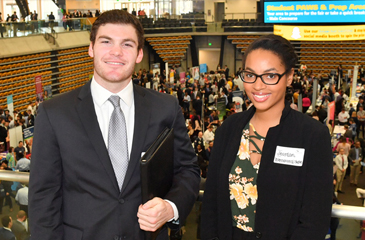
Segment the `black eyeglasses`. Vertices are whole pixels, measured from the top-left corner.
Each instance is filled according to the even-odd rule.
[[[255,83],[258,77],[260,77],[263,83],[267,85],[276,85],[280,80],[288,71],[288,70],[283,73],[284,74],[272,73],[267,73],[259,75],[256,74],[248,71],[242,70],[239,74],[243,82],[250,83],[250,84]]]

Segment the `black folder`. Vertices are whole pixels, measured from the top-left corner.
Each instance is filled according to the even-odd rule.
[[[144,204],[155,197],[159,197],[163,199],[171,188],[173,180],[174,171],[173,167],[174,163],[174,138],[173,129],[165,128],[160,134],[142,157],[140,160],[141,183],[142,199],[142,204]],[[146,232],[146,238],[147,240],[156,238],[158,234],[159,230],[154,233]]]

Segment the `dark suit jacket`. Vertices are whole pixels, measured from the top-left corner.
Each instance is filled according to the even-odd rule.
[[[349,152],[348,158],[349,164],[349,165],[353,166],[355,164],[351,161],[356,160],[357,160],[356,157],[356,151],[355,149],[357,148],[351,148]],[[361,158],[363,160],[362,148],[360,148],[359,151],[359,158]]]
[[[18,221],[16,220],[17,219],[13,220],[13,225],[11,229],[14,234],[15,235],[17,240],[26,240],[30,235],[26,230],[23,224]]]
[[[255,232],[256,237],[265,240],[323,240],[328,230],[331,213],[333,188],[332,181],[332,157],[330,137],[326,126],[311,118],[291,109],[287,102],[279,124],[269,129],[264,145],[257,180],[258,199],[256,205]],[[202,207],[201,237],[203,240],[210,239],[218,239],[225,240],[232,239],[232,218],[228,176],[237,154],[244,127],[254,114],[256,108],[252,107],[244,112],[235,114],[227,118],[222,126],[217,129],[214,145],[211,155]],[[299,148],[305,148],[303,165],[300,167],[274,163],[274,158],[277,146]]]
[[[187,134],[182,112],[176,99],[170,95],[163,94],[134,85],[135,121],[133,143],[129,165],[121,192],[118,187],[113,168],[99,127],[91,94],[90,82],[82,87],[42,103],[39,107],[34,136],[29,193],[29,214],[32,239],[53,240],[97,240],[144,239],[144,232],[140,230],[137,216],[138,208],[141,203],[140,174],[139,159],[165,127],[174,128],[174,169],[175,174],[172,187],[165,198],[176,204],[179,214],[181,227],[188,215],[197,197],[199,182],[199,169],[196,163],[196,157]],[[161,231],[158,239],[167,239],[167,228]]]
[[[15,235],[10,231],[3,228],[0,228],[0,239],[3,240],[16,240]]]

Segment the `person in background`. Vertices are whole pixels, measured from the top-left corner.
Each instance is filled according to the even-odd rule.
[[[343,69],[341,64],[340,63],[337,69],[338,81],[342,81],[343,75]]]
[[[11,229],[14,234],[16,238],[16,240],[25,240],[29,239],[30,236],[28,223],[27,219],[27,215],[25,211],[21,210],[17,213],[17,219],[14,221],[12,226]]]
[[[23,187],[19,189],[15,197],[15,199],[19,205],[19,209],[22,210],[28,215],[28,191],[29,193],[28,185],[25,184],[21,186]]]
[[[11,230],[13,223],[12,218],[10,216],[6,215],[2,217],[1,220],[3,227],[4,228],[0,228],[0,239],[3,240],[17,240],[14,234]]]
[[[11,181],[6,181],[2,180],[1,182],[3,186],[5,194],[5,204],[9,206],[9,211],[12,212],[13,210],[13,205],[11,197],[15,197],[11,188],[11,187],[13,184],[13,182]],[[12,171],[12,169],[8,167],[8,162],[7,160],[3,160],[1,163],[0,168],[1,170],[5,170]],[[3,202],[0,202],[0,204],[3,204]]]
[[[211,154],[214,143],[213,141],[210,141],[207,149],[206,150],[206,154],[209,161]]]
[[[2,13],[0,11],[0,32],[2,39],[4,37],[3,34],[4,27],[3,26],[2,22],[4,21],[2,17]]]
[[[34,13],[31,13],[31,17],[32,23],[31,22],[32,26],[32,31],[33,33],[35,29],[37,33],[38,31],[38,13],[37,15],[36,10],[34,10]]]
[[[346,155],[344,154],[344,150],[342,147],[339,152],[339,153],[334,160],[337,167],[336,174],[337,180],[336,178],[335,192],[338,193],[344,193],[342,190],[342,186],[344,178],[346,174],[346,170],[348,166],[348,159]]]
[[[206,131],[204,132],[203,137],[205,146],[208,147],[208,146],[210,142],[214,141],[214,136],[213,129],[212,125],[209,125]]]
[[[360,141],[356,141],[355,144],[355,148],[352,148],[349,152],[348,158],[349,160],[349,164],[351,169],[350,178],[350,184],[353,185],[357,186],[360,172],[361,162],[363,159],[363,152],[362,150]]]
[[[26,152],[25,147],[23,145],[23,141],[19,141],[19,144],[18,145],[14,150],[16,158],[16,160],[18,160],[24,156],[25,156]]]
[[[53,12],[51,12],[49,16],[48,14],[49,21],[49,25],[51,29],[51,31],[53,31],[55,16],[54,17]]]
[[[359,110],[357,112],[357,118],[358,122],[357,131],[357,135],[359,138],[360,128],[361,126],[362,130],[362,138],[365,138],[365,111],[363,106],[361,106],[363,105],[359,106]]]
[[[330,226],[331,236],[330,240],[336,240],[336,235],[337,229],[339,225],[339,218],[333,217],[331,217]],[[342,203],[340,202],[335,194],[333,194],[333,204],[340,205],[342,205]]]
[[[302,106],[302,112],[305,113],[306,113],[309,108],[311,105],[311,101],[306,93],[304,95],[303,93]]]
[[[357,127],[355,122],[353,118],[350,118],[349,121],[349,126],[350,124],[349,129],[351,130],[352,134],[352,138],[354,141],[357,134]]]
[[[336,152],[339,152],[341,148],[344,150],[344,153],[347,157],[349,154],[349,152],[351,148],[351,145],[348,143],[347,142],[345,137],[341,136],[339,140],[339,142],[336,148]]]
[[[345,132],[343,136],[346,138],[351,139],[352,139],[352,130],[349,129],[349,125],[345,124],[344,127]]]
[[[20,171],[21,172],[29,172],[30,170],[30,160],[26,158],[25,159],[24,153],[20,153],[19,156],[21,157],[17,162],[15,169]]]
[[[15,10],[12,16],[11,15],[11,20],[13,27],[14,37],[18,36],[17,35],[18,28],[17,23],[16,23],[19,19],[16,13],[16,12]]]
[[[8,152],[6,156],[6,160],[8,161],[8,167],[11,168],[15,168],[16,164],[16,159],[15,161],[16,157],[15,156],[14,147],[10,147]]]
[[[342,108],[340,113],[338,115],[339,124],[343,126],[347,124],[348,122],[348,120],[350,117],[348,113],[348,112],[345,111],[345,108]]]

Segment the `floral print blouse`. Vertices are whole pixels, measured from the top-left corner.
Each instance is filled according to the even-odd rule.
[[[252,124],[248,123],[247,124],[244,129],[236,159],[231,169],[229,176],[229,185],[233,226],[238,228],[247,232],[252,232],[254,231],[256,204],[258,198],[257,185],[256,183],[260,162],[253,166],[250,160],[250,153],[255,152],[261,154],[261,151],[252,139],[252,138],[256,138],[262,141],[266,140],[256,132]],[[250,152],[249,145],[252,144],[257,149]],[[255,135],[250,136],[249,131],[250,125]]]

